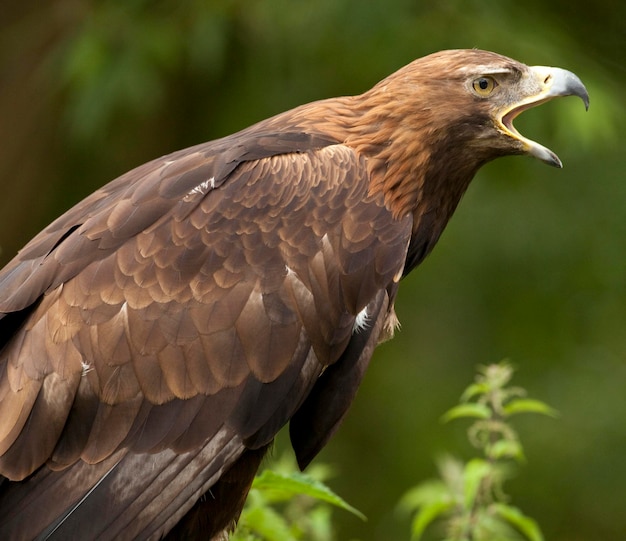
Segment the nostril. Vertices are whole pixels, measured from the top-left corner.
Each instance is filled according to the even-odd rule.
[[[549,76],[548,74],[544,80],[544,84],[546,84],[552,79],[552,75],[550,73]]]

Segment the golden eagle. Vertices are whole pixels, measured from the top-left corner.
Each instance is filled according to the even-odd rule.
[[[130,171],[87,197],[36,236],[0,273],[0,538],[5,539],[92,539],[107,540],[212,537],[233,526],[264,452],[282,426],[289,422],[291,439],[300,467],[305,467],[332,436],[352,401],[377,343],[392,334],[396,321],[393,307],[399,283],[433,248],[476,171],[488,161],[503,155],[528,154],[560,167],[556,154],[519,134],[511,122],[521,111],[558,96],[577,95],[588,105],[586,88],[574,74],[558,68],[530,67],[491,52],[453,49],[421,58],[394,73],[362,95],[323,100],[298,107],[229,136],[167,155]]]

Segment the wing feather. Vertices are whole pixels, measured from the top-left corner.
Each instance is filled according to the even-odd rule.
[[[81,460],[89,464],[94,464],[100,462],[114,454],[128,435],[142,406],[143,398],[140,394],[132,399],[113,405],[103,402],[99,402],[85,447],[81,453]]]
[[[98,411],[99,401],[94,394],[87,378],[81,376],[75,396],[65,423],[63,437],[59,438],[52,454],[47,463],[48,467],[54,470],[62,470],[78,461],[87,444],[91,430]]]
[[[349,147],[329,144],[324,138],[284,134],[279,139],[264,135],[239,146],[220,141],[153,161],[105,186],[47,228],[0,275],[0,313],[24,309],[24,324],[0,352],[0,439],[7,457],[0,467],[6,477],[29,480],[10,486],[22,503],[17,517],[0,518],[1,532],[30,513],[25,486],[60,488],[74,482],[65,504],[55,503],[46,516],[60,518],[48,526],[58,535],[81,532],[83,518],[97,516],[93,529],[111,537],[149,531],[160,537],[248,449],[262,449],[301,406],[312,389],[323,389],[322,372],[339,360],[346,365],[341,376],[349,380],[351,367],[356,366],[355,386],[371,353],[368,340],[354,338],[354,322],[358,313],[388,288],[403,267],[412,220],[395,220],[380,196],[368,196],[368,162]],[[333,431],[353,394],[324,413],[329,420],[319,425]],[[315,442],[301,445],[308,458],[317,451],[320,435]],[[48,416],[55,419],[41,442],[37,436]],[[53,388],[61,388],[57,407],[47,401]],[[19,448],[26,458],[18,465],[12,465]],[[0,489],[0,503],[13,497]],[[78,479],[92,465],[84,483]],[[308,147],[314,140],[327,146]],[[33,420],[32,430],[23,428]]]
[[[10,390],[5,391],[10,385],[7,378],[3,378],[1,391],[2,393],[2,401],[0,404],[0,452],[5,453],[13,444],[19,436],[27,421],[34,403],[42,386],[42,382],[38,380],[26,379],[24,384],[17,393]],[[16,474],[13,474],[11,468],[3,470],[5,476],[14,479],[20,476]]]
[[[50,457],[56,445],[73,402],[77,385],[78,375],[68,380],[57,373],[52,373],[45,379],[29,412],[28,419],[8,450],[0,456],[0,468],[5,471],[11,471],[18,478],[23,478],[42,464]]]

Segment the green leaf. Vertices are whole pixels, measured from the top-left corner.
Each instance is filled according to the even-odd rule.
[[[535,520],[525,515],[516,507],[500,503],[494,503],[491,507],[494,512],[500,517],[515,527],[527,537],[531,541],[543,541],[543,536],[537,523]]]
[[[447,411],[441,418],[441,422],[448,422],[455,419],[462,418],[474,418],[487,419],[491,417],[491,412],[490,408],[483,404],[475,403],[465,403],[454,407]]]
[[[256,477],[253,483],[252,487],[260,490],[272,492],[273,501],[285,501],[296,495],[305,495],[325,502],[350,512],[363,520],[366,520],[366,516],[349,504],[324,484],[311,478],[308,475],[297,472],[286,474],[277,473],[271,470],[264,470],[261,474]]]
[[[246,508],[242,516],[241,525],[241,534],[245,536],[247,532],[253,532],[260,535],[262,539],[277,541],[291,541],[293,540],[288,523],[280,514],[270,507],[265,505],[260,505]]]
[[[466,509],[471,509],[473,506],[481,484],[483,480],[492,473],[492,466],[486,461],[482,459],[476,458],[469,461],[466,465],[464,471],[464,504]]]
[[[319,505],[306,511],[306,520],[309,526],[309,527],[304,530],[300,538],[310,541],[314,540],[319,541],[330,541],[334,539],[334,535],[333,520],[331,515],[332,510],[329,506],[323,505],[324,506]]]
[[[521,443],[515,440],[502,439],[489,446],[487,453],[491,459],[513,458],[519,461],[524,461],[524,455]]]
[[[474,383],[467,387],[461,396],[460,401],[463,402],[467,402],[472,398],[478,395],[486,394],[490,390],[489,386],[485,383]]]
[[[454,507],[454,502],[450,500],[451,501],[438,501],[422,506],[416,515],[412,523],[412,539],[419,540],[428,525]]]
[[[451,500],[450,490],[444,482],[438,479],[432,479],[423,482],[406,492],[400,501],[399,508],[408,511],[412,511],[420,507],[431,504],[435,502],[439,502]]]
[[[543,402],[535,399],[527,399],[518,399],[512,400],[503,407],[503,412],[505,416],[509,416],[522,413],[538,413],[547,415],[553,417],[558,417],[558,411],[552,408]]]

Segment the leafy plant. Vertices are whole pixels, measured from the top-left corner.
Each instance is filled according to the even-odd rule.
[[[450,456],[444,456],[437,462],[441,478],[425,481],[407,492],[401,500],[400,507],[415,514],[412,524],[412,539],[419,540],[428,526],[439,519],[443,523],[446,541],[486,541],[496,539],[503,541],[524,539],[542,541],[543,537],[538,524],[519,509],[509,503],[510,498],[504,492],[503,483],[513,475],[517,464],[524,461],[523,448],[517,433],[510,424],[510,418],[521,413],[537,413],[555,417],[557,412],[541,401],[527,398],[525,389],[508,385],[515,370],[509,362],[503,362],[479,368],[475,381],[463,392],[459,404],[443,415],[442,421],[447,422],[463,418],[475,419],[468,431],[469,442],[481,452],[482,456],[473,458],[466,463]]]
[[[330,476],[330,469],[324,465],[313,466],[307,474],[297,472],[291,460],[284,458],[270,468],[265,470],[255,478],[237,528],[230,541],[293,541],[297,540],[318,541],[332,541],[334,537],[331,520],[332,506],[338,507],[348,511],[365,520],[365,516],[337,495],[322,481]]]

